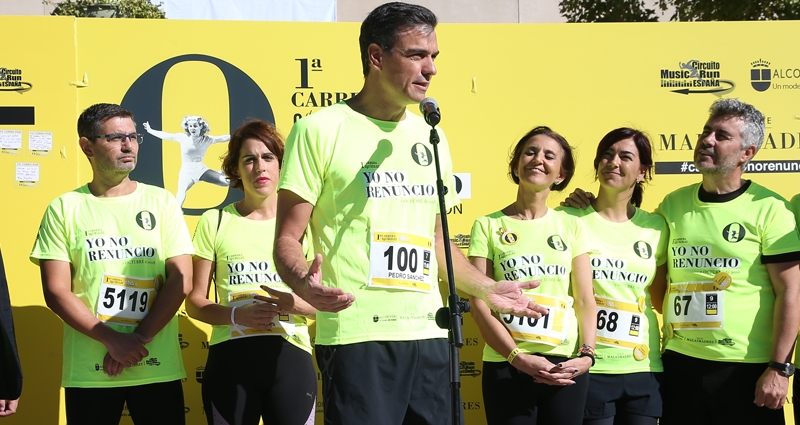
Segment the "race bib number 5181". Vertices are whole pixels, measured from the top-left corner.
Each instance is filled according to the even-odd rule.
[[[539,343],[554,346],[559,346],[566,339],[569,328],[569,315],[567,315],[567,301],[557,297],[553,297],[545,295],[537,294],[535,296],[527,295],[538,304],[548,308],[549,312],[540,319],[536,319],[514,316],[510,314],[501,315],[504,324],[508,329],[510,334],[515,340]]]

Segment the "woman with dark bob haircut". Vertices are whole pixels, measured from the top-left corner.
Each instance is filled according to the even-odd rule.
[[[588,387],[588,371],[594,362],[595,326],[595,304],[591,286],[590,246],[581,222],[574,217],[548,207],[546,201],[551,191],[565,188],[574,174],[575,164],[571,147],[563,137],[547,127],[536,127],[518,141],[509,162],[509,176],[518,187],[516,198],[512,203],[498,211],[476,219],[472,229],[469,257],[473,265],[495,280],[540,281],[538,288],[524,291],[527,296],[549,309],[549,313],[538,320],[504,314],[493,314],[482,300],[471,297],[473,316],[486,343],[483,356],[484,366],[482,385],[488,425],[537,424],[580,425],[583,419],[583,407]]]
[[[199,221],[194,238],[195,246],[193,288],[187,298],[187,311],[191,317],[213,325],[210,347],[202,385],[202,396],[208,424],[220,423],[256,425],[261,421],[288,425],[313,423],[316,405],[316,375],[312,363],[310,339],[306,319],[315,315],[315,310],[291,291],[276,272],[272,256],[277,202],[277,189],[284,149],[283,141],[273,125],[258,119],[244,124],[232,134],[227,153],[223,160],[223,168],[232,186],[244,190],[244,199],[219,210],[207,210]],[[209,300],[209,292],[213,281],[216,302]]]
[[[591,370],[588,396],[584,412],[584,425],[611,425],[618,423],[637,425],[655,425],[662,413],[660,383],[663,370],[660,354],[660,336],[653,302],[660,308],[666,286],[666,250],[669,230],[662,216],[638,209],[642,202],[644,182],[651,179],[653,163],[651,142],[643,133],[631,128],[618,128],[605,135],[599,143],[594,161],[595,175],[600,184],[598,195],[587,209],[564,208],[566,212],[580,218],[594,243],[591,255],[594,288],[597,306],[597,363]]]

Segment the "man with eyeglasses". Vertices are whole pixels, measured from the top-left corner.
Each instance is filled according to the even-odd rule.
[[[46,210],[30,257],[40,268],[46,304],[65,321],[64,332],[62,382],[65,392],[67,422],[71,424],[100,424],[119,423],[125,402],[136,424],[185,424],[181,379],[185,378],[178,337],[177,311],[191,287],[192,243],[180,209],[172,195],[164,189],[133,181],[128,176],[136,165],[141,135],[137,134],[132,112],[113,104],[96,104],[86,109],[78,119],[79,146],[91,164],[93,175],[89,183],[55,199]]]

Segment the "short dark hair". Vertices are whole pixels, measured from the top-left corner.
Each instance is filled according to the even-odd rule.
[[[553,183],[550,190],[560,191],[567,187],[575,173],[576,163],[573,152],[571,147],[565,138],[548,127],[544,126],[537,126],[527,133],[517,142],[511,155],[510,154],[508,174],[515,184],[519,185],[520,179],[514,172],[523,152],[524,147],[528,140],[537,135],[543,135],[551,138],[557,141],[565,153],[561,162],[561,171],[565,176],[564,180],[559,183]]]
[[[605,153],[617,142],[627,139],[632,139],[637,149],[641,165],[648,166],[643,179],[649,182],[652,178],[653,162],[652,145],[648,137],[642,132],[633,128],[623,127],[612,130],[606,134],[599,142],[593,164],[595,171],[595,175],[597,178],[598,166]],[[630,203],[639,208],[643,200],[644,181],[636,181]]]
[[[93,137],[100,134],[102,125],[109,119],[117,117],[129,118],[133,120],[134,116],[132,112],[116,104],[100,103],[86,108],[79,117],[77,123],[77,129],[79,137],[85,137],[91,141]]]
[[[400,2],[391,2],[379,6],[372,11],[362,23],[359,41],[364,78],[368,75],[370,67],[368,48],[370,44],[375,43],[388,53],[392,53],[392,49],[401,33],[411,28],[416,28],[433,31],[438,22],[434,13],[422,6]]]
[[[222,167],[224,172],[229,180],[232,187],[239,189],[243,189],[241,178],[238,174],[238,162],[243,143],[248,139],[256,139],[262,141],[265,145],[277,158],[279,167],[281,166],[284,153],[284,143],[283,139],[276,129],[274,125],[261,120],[250,120],[238,128],[232,133],[228,146],[228,151],[222,158]]]

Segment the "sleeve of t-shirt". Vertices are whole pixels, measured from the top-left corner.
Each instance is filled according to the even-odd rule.
[[[573,240],[572,244],[573,248],[572,253],[573,258],[592,251],[589,235],[583,222],[576,217],[564,214],[564,217],[572,221],[573,235]]]
[[[33,248],[29,258],[34,264],[39,265],[39,260],[56,260],[70,262],[70,250],[68,244],[68,237],[66,228],[64,222],[63,212],[60,199],[55,199],[47,208],[41,221]]]
[[[764,229],[762,236],[762,256],[772,256],[794,252],[800,252],[800,236],[794,214],[789,203],[782,200],[780,205],[776,205],[772,210]]]
[[[493,248],[489,245],[490,225],[490,220],[485,216],[477,219],[473,224],[471,232],[469,249],[468,250],[468,256],[473,257],[480,257],[489,259],[493,259]]]
[[[166,201],[163,205],[165,211],[162,217],[162,242],[164,249],[165,258],[171,258],[183,255],[193,255],[194,251],[191,238],[185,221],[182,212],[173,196],[169,192]]]
[[[460,204],[453,168],[452,158],[450,154],[449,145],[443,131],[439,130],[440,144],[439,142],[441,168],[442,172],[442,180],[444,185],[449,188],[445,196],[445,206],[449,209],[454,207]]]
[[[215,261],[215,250],[214,243],[216,236],[216,231],[218,227],[217,221],[219,220],[219,210],[214,209],[204,212],[199,221],[196,228],[193,239],[193,245],[196,256],[211,261]]]
[[[662,200],[653,212],[653,213],[662,217],[664,217],[664,215],[662,211],[662,208],[664,201]]]
[[[656,250],[656,262],[657,266],[661,266],[667,262],[667,251],[669,240],[669,229],[664,218],[660,215],[656,213],[654,216],[658,220],[660,233],[660,236]]]
[[[796,225],[800,226],[800,194],[798,194],[793,197],[790,202],[791,205],[795,216]]]
[[[289,190],[314,206],[322,193],[325,173],[323,159],[330,157],[330,152],[324,147],[319,129],[314,128],[313,124],[309,125],[309,119],[301,119],[295,123],[287,139],[285,147],[280,180],[278,190]]]

